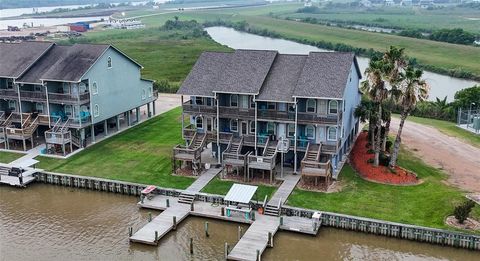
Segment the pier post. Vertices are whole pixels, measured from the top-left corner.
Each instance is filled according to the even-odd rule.
[[[168,197],[166,200],[166,206],[167,208],[170,207],[170,203]]]
[[[144,198],[145,198],[143,194],[140,196],[141,201],[142,205],[144,202]]]
[[[242,236],[242,230],[241,226],[238,226],[238,238],[239,242]]]
[[[284,223],[283,216],[280,216],[280,226],[283,226]]]
[[[256,252],[256,261],[260,261],[260,250],[257,249]]]
[[[191,211],[194,211],[194,203],[192,201],[191,206]]]
[[[129,236],[131,237],[133,234],[133,227],[129,227]]]
[[[152,220],[152,213],[150,212],[148,212],[148,221],[151,222]]]
[[[158,240],[158,231],[155,231],[155,242],[159,241]]]
[[[193,254],[194,252],[193,249],[193,237],[191,237],[190,240],[190,254],[194,255]]]
[[[225,208],[223,207],[221,207],[221,215],[222,217],[225,216]]]
[[[268,232],[268,243],[267,245],[272,248],[273,248],[273,237],[272,232]]]
[[[255,221],[255,212],[251,212],[251,217],[252,221]]]
[[[209,225],[208,221],[206,221],[205,224],[205,233],[206,237],[209,237],[209,231],[208,233]]]
[[[176,216],[173,216],[173,230],[176,230],[177,224]]]
[[[225,256],[225,260],[229,259],[228,258],[228,244],[229,243],[225,242],[224,249]]]

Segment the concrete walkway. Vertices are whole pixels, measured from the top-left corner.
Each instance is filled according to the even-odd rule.
[[[289,173],[285,175],[284,174],[284,179],[281,185],[280,186],[269,201],[269,204],[274,205],[278,205],[279,202],[282,205],[286,202],[289,196],[299,181],[301,177],[302,176],[298,174],[296,175],[291,174],[293,173]]]
[[[41,154],[41,150],[45,148],[45,146],[46,145],[42,144],[34,148],[27,151],[25,155],[9,163],[8,165],[15,167],[15,166],[19,166],[24,165],[21,163],[29,161],[33,159]]]

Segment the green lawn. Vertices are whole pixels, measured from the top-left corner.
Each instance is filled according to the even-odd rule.
[[[25,155],[22,153],[8,152],[4,151],[0,151],[0,163],[9,163],[23,156]]]
[[[40,162],[37,167],[50,171],[119,180],[155,185],[166,187],[184,189],[192,183],[194,179],[186,177],[173,176],[171,156],[173,146],[181,142],[180,108],[176,108],[128,130],[120,134],[100,142],[65,160],[42,157],[36,157]]]
[[[410,224],[440,228],[448,228],[444,223],[444,218],[452,214],[455,205],[465,200],[464,195],[461,191],[444,183],[446,176],[443,172],[427,165],[407,151],[403,150],[401,154],[399,164],[404,167],[414,171],[425,182],[416,186],[399,186],[385,185],[369,182],[360,178],[349,165],[345,165],[340,174],[340,182],[346,185],[341,192],[327,194],[297,190],[292,193],[288,200],[289,205],[366,217]],[[480,219],[480,207],[476,206],[473,212],[475,218]]]
[[[410,121],[421,124],[431,126],[437,129],[441,132],[449,136],[455,137],[460,139],[476,147],[480,148],[480,135],[477,135],[465,130],[460,128],[456,126],[456,124],[452,122],[433,119],[413,116],[408,116],[407,121]],[[399,117],[398,115],[394,115],[394,117]]]
[[[225,181],[217,178],[213,180],[207,185],[207,186],[203,188],[202,192],[222,195],[226,195],[229,190],[231,187],[235,182],[231,181]],[[258,201],[263,201],[266,195],[269,199],[270,198],[276,190],[278,188],[271,186],[259,185],[257,191],[257,197]]]

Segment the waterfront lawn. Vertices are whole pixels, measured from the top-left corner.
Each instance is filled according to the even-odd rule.
[[[360,178],[349,165],[345,165],[340,174],[340,183],[344,186],[341,192],[331,193],[321,193],[304,191],[296,189],[289,198],[287,204],[293,206],[347,214],[404,223],[439,228],[448,228],[444,223],[444,218],[452,214],[455,205],[465,200],[464,193],[458,189],[445,184],[446,173],[427,165],[407,151],[402,149],[399,164],[404,167],[413,171],[423,180],[422,184],[414,186],[396,186],[373,183]],[[480,221],[480,208],[477,204],[472,213],[473,217]]]
[[[452,122],[420,117],[408,116],[407,121],[411,121],[417,123],[430,126],[436,128],[441,132],[449,136],[455,137],[462,140],[476,147],[480,148],[480,135],[477,135],[456,126],[456,123]],[[399,117],[398,115],[394,115],[395,117]]]
[[[231,187],[235,182],[234,181],[230,181],[220,180],[219,178],[215,178],[215,179],[209,182],[209,184],[202,189],[202,192],[209,193],[213,194],[226,195]],[[258,184],[257,195],[257,200],[259,201],[263,201],[266,195],[270,199],[273,194],[276,190],[277,188],[273,186],[259,185]],[[255,196],[254,199],[255,201]]]
[[[4,151],[0,151],[0,163],[5,163],[7,164],[23,156],[25,155],[22,153],[10,152]]]
[[[184,189],[188,187],[194,180],[193,178],[177,176],[172,176],[172,163],[171,159],[172,149],[175,145],[181,142],[180,108],[176,108],[152,119],[94,145],[65,160],[42,157],[36,157],[40,162],[37,167],[50,171],[119,180],[145,184],[152,184],[157,186]]]

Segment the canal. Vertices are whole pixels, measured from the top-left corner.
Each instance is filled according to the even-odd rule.
[[[217,26],[206,28],[206,30],[213,40],[219,43],[235,49],[277,50],[281,53],[289,54],[307,54],[312,51],[329,51],[331,50],[321,49],[310,45],[302,44],[287,40],[260,36],[248,33],[237,31],[231,28]],[[431,87],[429,100],[433,100],[437,97],[443,99],[446,95],[448,101],[453,101],[454,95],[456,91],[466,88],[471,87],[479,83],[475,81],[456,78],[427,71],[424,72],[424,77],[430,85]],[[369,58],[358,57],[358,61],[361,72],[363,73],[368,66]]]
[[[0,185],[0,260],[169,260],[222,260],[224,252],[224,242],[234,245],[237,241],[238,224],[190,217],[178,227],[177,231],[171,233],[162,239],[158,247],[130,244],[128,240],[128,227],[133,227],[135,231],[148,221],[148,211],[137,209],[135,197],[109,193],[39,184],[34,184],[24,190]],[[319,234],[315,237],[283,232],[279,232],[275,238],[275,246],[264,254],[264,260],[424,260],[478,260],[478,252],[426,244],[328,228],[322,228]],[[204,236],[204,222],[209,221],[210,238]],[[194,238],[194,253],[192,257],[189,252],[189,239]],[[248,226],[241,225],[244,232]]]

